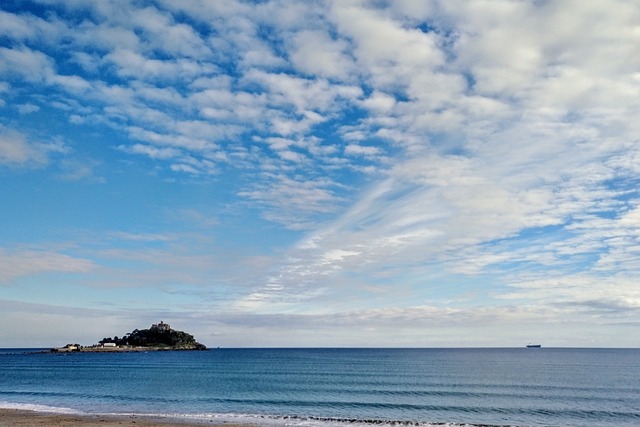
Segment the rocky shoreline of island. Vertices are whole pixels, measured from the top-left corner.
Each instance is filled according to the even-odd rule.
[[[103,338],[96,344],[85,346],[78,344],[68,344],[62,347],[54,347],[47,352],[58,353],[92,353],[115,352],[136,352],[159,351],[192,351],[207,350],[206,346],[196,341],[192,335],[183,331],[172,329],[170,325],[161,321],[160,323],[154,324],[148,329],[136,329],[131,332],[124,334],[120,339],[118,336]]]

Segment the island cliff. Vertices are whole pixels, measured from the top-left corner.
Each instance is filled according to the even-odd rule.
[[[149,329],[135,330],[120,337],[116,336],[112,338],[104,338],[95,345],[85,347],[77,344],[69,344],[64,347],[51,349],[55,352],[100,352],[166,350],[207,350],[206,346],[196,341],[192,335],[185,332],[172,329],[169,325],[161,321],[160,323],[152,325]]]

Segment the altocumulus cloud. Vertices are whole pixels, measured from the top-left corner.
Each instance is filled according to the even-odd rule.
[[[313,329],[329,344],[348,344],[348,335],[358,334],[360,344],[369,345],[379,340],[394,344],[433,343],[497,344],[519,339],[518,333],[499,325],[516,325],[527,334],[538,335],[551,325],[568,325],[563,333],[580,343],[630,320],[630,310],[638,308],[638,292],[632,284],[639,271],[640,241],[638,208],[640,84],[640,6],[628,1],[513,2],[509,1],[314,1],[303,4],[285,1],[229,2],[130,2],[36,1],[6,8],[0,15],[0,91],[4,98],[1,108],[19,113],[0,123],[0,166],[44,166],[73,152],[30,134],[25,119],[52,112],[83,129],[107,129],[118,136],[111,154],[182,182],[222,182],[230,193],[227,209],[247,209],[297,239],[263,258],[246,255],[242,284],[223,273],[226,290],[233,301],[222,308],[217,327],[250,340],[261,340],[260,324],[293,329],[290,343],[310,344],[305,335]],[[89,273],[92,263],[79,258],[61,258],[61,270]],[[27,253],[12,276],[53,268],[52,263],[37,265]],[[628,345],[628,330],[599,343]],[[4,271],[20,255],[2,251]],[[342,324],[347,332],[331,341],[329,332]],[[466,339],[468,329],[486,325],[485,332]],[[171,243],[176,235],[160,230],[138,236],[172,236]],[[439,333],[420,332],[431,326],[447,333]],[[81,141],[65,138],[65,143],[78,147]],[[593,303],[604,298],[611,310]],[[590,325],[597,324],[597,334],[589,334]],[[570,343],[560,335],[557,344]]]

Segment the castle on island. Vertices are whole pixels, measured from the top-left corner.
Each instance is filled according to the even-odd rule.
[[[169,324],[163,322],[163,321],[159,321],[161,322],[157,324],[152,324],[150,330],[163,331],[171,331],[171,328]]]

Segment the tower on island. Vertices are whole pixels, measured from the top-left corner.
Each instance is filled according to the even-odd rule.
[[[152,324],[151,329],[150,327],[151,330],[166,331],[170,331],[171,329],[170,325],[161,321],[157,324]]]

